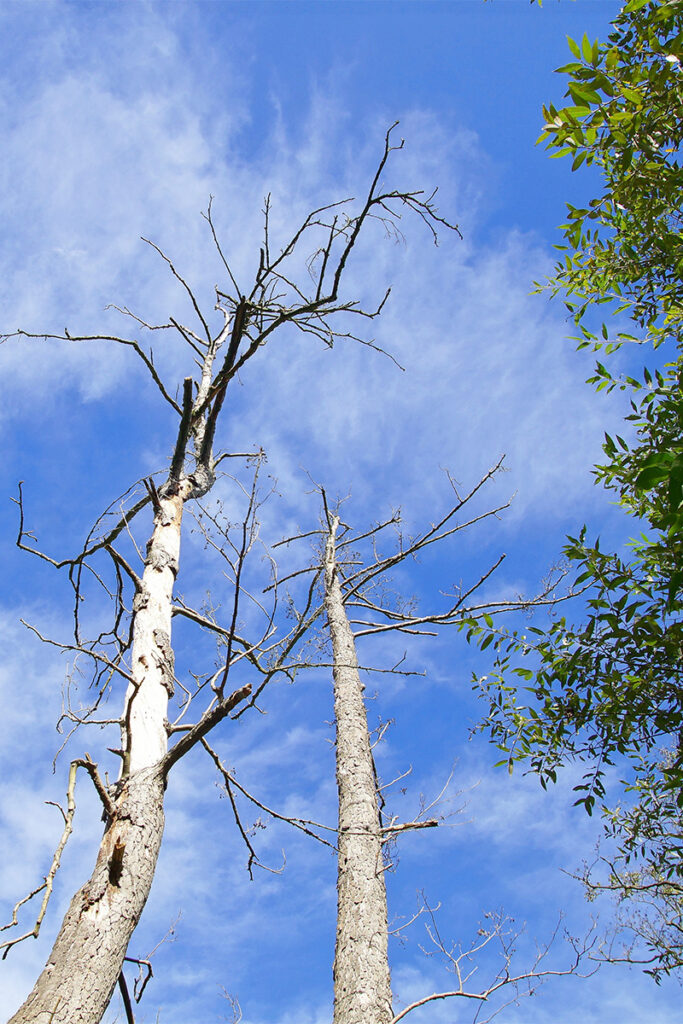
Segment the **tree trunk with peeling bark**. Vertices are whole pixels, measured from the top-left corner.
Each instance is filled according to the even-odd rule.
[[[174,679],[171,640],[172,594],[179,560],[184,487],[175,495],[159,498],[142,579],[134,601],[132,676],[125,702],[121,778],[113,793],[112,806],[91,879],[74,895],[46,965],[30,995],[9,1024],[36,1022],[76,1024],[99,1021],[109,1002],[121,970],[128,943],[148,897],[163,836],[165,775],[163,759],[168,747],[167,710]]]
[[[120,974],[128,943],[141,915],[151,887],[164,828],[163,799],[165,779],[158,766],[138,772],[125,783],[116,802],[116,816],[107,826],[91,878],[73,897],[47,962],[30,995],[8,1024],[92,1024],[99,1021],[105,1012]]]
[[[335,555],[335,537],[339,519],[334,516],[325,551],[325,604],[333,650],[334,699],[336,726],[336,772],[339,802],[338,863],[338,906],[334,974],[334,1024],[389,1024],[393,1017],[388,952],[387,903],[375,772],[354,638],[345,609]]]

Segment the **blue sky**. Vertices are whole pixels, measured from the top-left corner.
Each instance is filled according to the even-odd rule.
[[[0,3],[0,302],[2,330],[121,329],[107,302],[128,305],[149,319],[186,312],[167,272],[139,240],[141,234],[162,244],[210,307],[219,270],[201,214],[212,193],[220,236],[239,274],[255,270],[263,195],[272,192],[274,229],[283,235],[308,208],[364,188],[389,124],[399,118],[406,147],[392,163],[392,180],[410,187],[439,187],[440,209],[463,230],[436,249],[418,223],[406,223],[406,241],[398,246],[372,229],[349,270],[351,290],[370,304],[392,283],[392,296],[375,336],[407,369],[364,349],[340,346],[330,353],[308,338],[275,343],[246,369],[223,424],[223,447],[264,446],[278,493],[263,511],[263,538],[270,543],[317,520],[308,473],[334,494],[349,494],[348,515],[359,528],[400,503],[410,528],[433,518],[449,497],[444,468],[471,484],[506,452],[508,471],[491,490],[492,503],[516,494],[509,514],[395,582],[418,597],[475,575],[504,549],[509,556],[494,585],[503,593],[532,592],[560,551],[564,535],[588,520],[593,531],[621,539],[624,527],[589,477],[603,431],[619,422],[619,398],[596,397],[584,383],[591,360],[573,352],[561,306],[529,292],[550,269],[565,202],[590,195],[591,182],[536,148],[542,102],[561,98],[553,68],[566,61],[566,36],[603,36],[619,5],[605,0],[547,2],[542,9],[514,0],[431,2],[31,3]],[[5,850],[0,876],[4,912],[45,873],[60,824],[45,800],[62,798],[69,758],[115,745],[98,734],[73,740],[51,773],[66,661],[27,634],[20,617],[57,637],[68,633],[70,613],[66,582],[16,550],[16,483],[24,479],[28,519],[45,549],[59,556],[74,551],[98,513],[135,480],[164,466],[173,441],[171,420],[127,351],[8,343],[2,349],[0,552],[2,556],[0,685],[5,725],[0,774],[0,839]],[[319,1024],[330,1019],[335,867],[329,852],[272,823],[255,835],[265,862],[287,870],[247,880],[245,856],[208,764],[197,756],[181,766],[169,790],[166,840],[152,897],[130,952],[145,956],[178,918],[174,938],[155,954],[155,974],[140,1009],[140,1021],[195,1024],[230,1016],[221,987],[239,998],[246,1024]],[[567,874],[590,856],[599,828],[571,806],[571,778],[547,795],[534,780],[492,771],[495,752],[467,735],[478,711],[468,681],[482,666],[456,636],[408,651],[426,679],[373,678],[371,716],[397,722],[377,756],[386,779],[414,766],[402,804],[439,791],[453,764],[453,827],[405,839],[389,883],[391,916],[411,917],[419,890],[441,905],[441,932],[467,946],[485,912],[501,908],[527,927],[521,957],[551,933],[561,910],[575,934],[588,928],[592,912]],[[224,755],[266,804],[328,821],[334,818],[330,680],[319,674],[267,694],[267,717],[246,720],[222,739]],[[558,980],[498,1019],[515,1024],[669,1023],[680,1018],[678,986],[655,986],[637,971],[613,968],[586,980]],[[100,826],[95,800],[81,781],[76,828],[41,940],[15,949],[2,965],[0,1011],[10,1014],[33,983],[70,894],[88,873]],[[448,985],[448,975],[420,950],[420,921],[392,953],[397,1003]],[[220,601],[222,581],[195,534],[187,533],[180,588],[198,601],[209,587]],[[414,1024],[470,1021],[468,1006],[431,1004]],[[154,350],[157,364],[170,382],[182,380],[185,354],[171,347]],[[178,629],[179,664],[187,671],[212,652],[194,649],[195,636]],[[390,664],[396,647],[367,644],[367,661]]]

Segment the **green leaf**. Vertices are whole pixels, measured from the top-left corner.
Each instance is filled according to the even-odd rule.
[[[621,88],[622,95],[638,106],[642,105],[644,97],[642,92],[637,89],[624,86]]]
[[[679,508],[683,499],[683,465],[681,465],[680,460],[676,460],[671,469],[668,484],[668,495],[670,508],[672,512],[676,512]]]
[[[607,72],[613,72],[619,61],[619,52],[617,48],[613,46],[607,53],[605,59],[605,65]]]
[[[671,466],[671,460],[669,456],[665,455],[657,455],[649,458],[646,465],[637,475],[634,483],[635,489],[645,491],[650,490],[660,484],[669,477]]]
[[[582,39],[581,48],[581,53],[585,61],[589,63],[592,61],[592,47],[589,38],[585,32]]]
[[[571,37],[567,36],[567,42],[570,50],[575,57],[580,60],[581,58],[581,51],[578,45]]]
[[[586,112],[592,103],[597,105],[601,102],[598,94],[594,91],[573,82],[569,84],[569,93],[577,106],[585,108]]]
[[[581,150],[574,159],[572,165],[572,171],[577,170],[586,159],[588,155],[587,150]],[[578,241],[572,244],[578,245]]]

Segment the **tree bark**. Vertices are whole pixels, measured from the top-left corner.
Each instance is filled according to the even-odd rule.
[[[73,897],[47,962],[30,995],[8,1024],[98,1024],[107,1008],[120,973],[130,938],[143,910],[151,886],[163,832],[163,805],[164,777],[157,768],[139,771],[125,783],[116,804],[117,814],[105,832],[91,878]]]
[[[325,551],[325,603],[332,643],[336,730],[336,773],[339,801],[338,910],[334,973],[334,1024],[389,1024],[393,1017],[388,952],[387,900],[382,853],[382,835],[377,801],[376,780],[354,638],[346,613],[335,559],[335,541],[338,519],[334,516]]]
[[[104,1014],[121,971],[127,947],[149,895],[163,834],[165,775],[160,763],[168,747],[167,711],[174,678],[171,639],[172,593],[178,566],[183,505],[190,485],[183,483],[173,495],[158,498],[152,535],[148,543],[144,572],[133,606],[132,681],[126,694],[122,726],[122,776],[111,794],[115,812],[107,823],[91,879],[74,895],[46,964],[30,995],[8,1024],[98,1024]]]
[[[152,536],[147,546],[147,553],[141,587],[135,598],[134,611],[132,658],[132,675],[135,682],[130,684],[126,696],[122,737],[124,755],[122,777],[157,763],[165,754],[168,746],[167,719],[168,701],[174,690],[174,663],[171,638],[172,602],[173,588],[179,565],[181,528],[184,501],[190,486],[185,480],[174,495],[159,498]]]

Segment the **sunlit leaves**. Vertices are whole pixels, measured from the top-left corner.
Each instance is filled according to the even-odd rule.
[[[564,554],[584,606],[573,614],[557,615],[547,627],[508,632],[480,620],[470,623],[469,639],[496,654],[492,670],[474,683],[488,700],[489,713],[484,725],[511,770],[520,761],[537,774],[544,788],[564,764],[583,763],[586,771],[575,787],[577,803],[590,814],[600,805],[619,852],[606,889],[620,900],[641,900],[662,917],[656,928],[640,910],[630,927],[653,953],[653,977],[683,967],[683,563],[683,169],[680,162],[683,140],[683,0],[631,0],[618,16],[606,43],[567,39],[573,60],[559,70],[567,79],[565,107],[545,106],[542,137],[552,157],[569,158],[574,172],[589,164],[600,173],[601,192],[581,208],[568,203],[559,260],[548,286],[554,295],[561,294],[578,331],[577,345],[603,351],[590,380],[598,392],[618,388],[630,395],[629,433],[604,435],[604,462],[594,467],[596,481],[617,494],[620,504],[638,523],[638,534],[626,555],[602,550],[598,541],[588,543],[585,528],[567,543]],[[645,367],[639,376],[615,372],[606,358],[624,342],[642,344],[648,354],[665,343],[671,353],[667,367]],[[608,783],[617,764],[623,779],[620,804],[609,809]],[[611,330],[609,318],[594,328],[597,312],[620,317],[619,329]],[[631,333],[622,329],[625,316],[635,323]]]
[[[655,344],[660,344],[662,321],[673,305],[680,307],[682,294],[680,277],[683,254],[680,231],[680,191],[683,183],[679,157],[683,132],[683,82],[679,56],[683,48],[681,3],[662,4],[650,0],[622,12],[607,43],[567,40],[574,61],[559,69],[568,78],[566,95],[571,103],[559,109],[551,105],[543,110],[545,127],[541,136],[553,156],[571,155],[573,169],[597,163],[603,175],[604,191],[589,210],[570,208],[565,233],[571,253],[558,265],[552,287],[560,286],[572,300],[570,312],[579,323],[586,313],[586,303],[614,294],[617,283],[626,306],[646,332],[643,336]],[[601,229],[600,234],[586,235],[590,220]],[[668,321],[677,335],[680,319]]]

